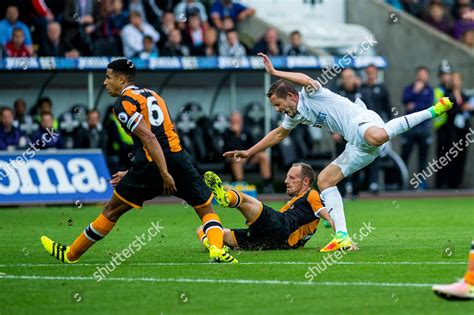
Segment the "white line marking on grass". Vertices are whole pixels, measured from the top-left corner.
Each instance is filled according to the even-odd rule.
[[[209,283],[232,284],[246,284],[269,285],[291,285],[314,286],[354,286],[389,287],[430,287],[434,284],[420,283],[400,283],[378,282],[320,282],[298,281],[274,280],[262,280],[240,279],[225,279],[185,278],[152,278],[148,277],[144,278],[107,277],[102,281],[135,282],[150,282],[173,283]],[[69,277],[25,275],[7,275],[3,276],[0,276],[0,279],[23,280],[42,280],[65,281],[98,281],[93,277],[85,277],[81,276]]]
[[[336,262],[335,265],[465,265],[466,261],[445,261],[433,262],[425,261],[427,262],[393,261],[394,262],[386,261],[381,262]],[[155,263],[149,262],[151,263],[134,263],[122,264],[129,266],[180,266],[203,265],[230,265],[228,264],[218,264],[210,262],[159,262]],[[284,261],[280,262],[276,261],[263,261],[261,262],[240,262],[239,265],[309,265],[321,263],[317,261],[311,262],[301,262],[297,261],[293,262]],[[0,264],[0,267],[42,267],[59,266],[59,263],[18,263],[14,264]],[[105,263],[77,263],[73,266],[103,266]]]

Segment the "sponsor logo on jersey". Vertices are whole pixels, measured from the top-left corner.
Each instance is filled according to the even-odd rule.
[[[316,122],[313,126],[318,128],[322,128],[324,124],[325,123],[327,118],[327,114],[325,113],[319,112],[318,116],[316,120]]]

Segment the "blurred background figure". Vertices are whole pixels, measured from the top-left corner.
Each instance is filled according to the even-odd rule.
[[[13,110],[9,108],[3,108],[1,111],[0,139],[0,150],[5,150],[12,151],[17,149],[26,145],[26,140],[23,135],[20,129],[14,126],[14,117]]]
[[[192,0],[183,0],[175,6],[174,12],[175,20],[179,29],[183,30],[186,28],[186,24],[189,23],[190,16],[195,15],[199,17],[201,22],[203,23],[204,27],[208,27],[208,17],[204,5],[198,1]]]
[[[301,33],[298,31],[293,31],[290,35],[290,44],[286,49],[285,51],[285,55],[290,56],[305,56],[309,54],[306,48],[306,47],[303,46]]]
[[[165,44],[168,40],[169,35],[172,30],[176,28],[175,23],[175,17],[173,13],[174,12],[164,12],[164,13],[161,19],[161,23],[159,27],[157,29],[160,35],[160,38],[157,45],[159,50],[162,50]]]
[[[212,5],[210,10],[211,14],[211,19],[214,26],[220,30],[223,29],[223,18],[230,17],[233,21],[235,25],[251,16],[255,15],[255,9],[246,6],[231,0],[215,0]]]
[[[33,50],[33,44],[31,34],[29,29],[26,24],[19,20],[19,11],[17,6],[12,5],[7,7],[5,17],[6,18],[0,21],[0,45],[5,46],[12,40],[13,36],[13,30],[16,28],[23,30],[24,38],[24,43],[29,54],[32,55],[34,51]]]
[[[159,52],[151,36],[146,35],[143,39],[143,51],[139,53],[138,57],[142,59],[146,59],[159,57]]]
[[[60,23],[54,21],[50,21],[47,26],[47,36],[45,40],[41,44],[38,53],[39,56],[61,57],[65,57],[76,58],[80,56],[79,51],[73,48],[66,42],[61,39],[62,29]]]
[[[273,192],[272,176],[270,160],[266,152],[260,152],[248,159],[228,159],[227,161],[231,168],[232,177],[234,181],[244,181],[244,165],[247,163],[258,165],[263,182],[263,192],[268,193]],[[255,143],[250,134],[244,127],[242,115],[237,112],[235,112],[230,115],[230,125],[228,130],[224,134],[224,151],[235,150],[245,150],[249,148]]]
[[[143,21],[140,15],[137,11],[131,11],[129,17],[130,23],[125,26],[122,30],[121,37],[122,38],[123,50],[124,55],[128,58],[138,55],[144,48],[143,40],[146,35],[150,36],[155,44],[159,39],[159,33],[149,24]]]
[[[416,77],[414,82],[404,88],[402,100],[405,111],[405,115],[408,114],[426,109],[433,105],[434,98],[433,90],[429,83],[429,70],[426,66],[421,66],[416,69]],[[409,165],[409,158],[416,144],[418,148],[418,167],[415,172],[423,171],[427,166],[427,156],[429,147],[433,142],[431,134],[432,125],[430,120],[426,121],[421,123],[403,134],[401,139],[402,145],[402,152],[401,156],[407,165]],[[428,188],[427,183],[423,181],[419,186],[421,190]]]
[[[207,26],[203,25],[201,21],[200,17],[198,13],[189,14],[188,20],[187,27],[185,28],[183,41],[190,49],[190,55],[197,55],[204,45],[204,36]]]
[[[25,38],[24,31],[20,28],[14,28],[13,31],[13,35],[11,40],[7,43],[6,48],[7,55],[10,57],[30,57],[31,55],[25,44]]]
[[[187,45],[183,44],[182,39],[181,31],[178,29],[172,29],[168,37],[168,41],[166,42],[161,54],[161,56],[169,56],[176,57],[189,56],[190,54],[190,49]]]
[[[283,54],[283,46],[281,41],[279,38],[277,30],[273,27],[269,27],[265,32],[264,36],[256,43],[253,49],[253,54],[257,54],[260,52],[270,56],[277,56]]]
[[[40,115],[40,126],[38,130],[32,135],[31,142],[40,145],[40,149],[64,149],[64,141],[62,136],[58,132],[57,128],[54,128],[53,126],[55,119],[52,113],[48,112],[45,112]]]
[[[231,29],[226,31],[226,40],[227,40],[226,44],[221,46],[219,51],[219,55],[221,56],[230,57],[242,57],[246,56],[246,52],[245,47],[241,44],[239,40],[239,36],[236,30],[235,29]]]

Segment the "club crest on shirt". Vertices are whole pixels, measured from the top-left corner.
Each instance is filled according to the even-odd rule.
[[[125,123],[127,122],[128,118],[127,114],[123,112],[121,112],[120,114],[119,112],[118,118],[120,122]]]
[[[324,124],[325,123],[327,118],[327,114],[325,113],[319,112],[318,116],[316,120],[316,122],[313,126],[318,128],[322,128]]]

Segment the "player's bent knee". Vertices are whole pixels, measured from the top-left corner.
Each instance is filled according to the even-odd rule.
[[[375,127],[370,127],[366,132],[364,136],[365,139],[368,144],[375,146],[380,146],[387,142],[389,139],[389,137],[387,133],[383,128]]]

